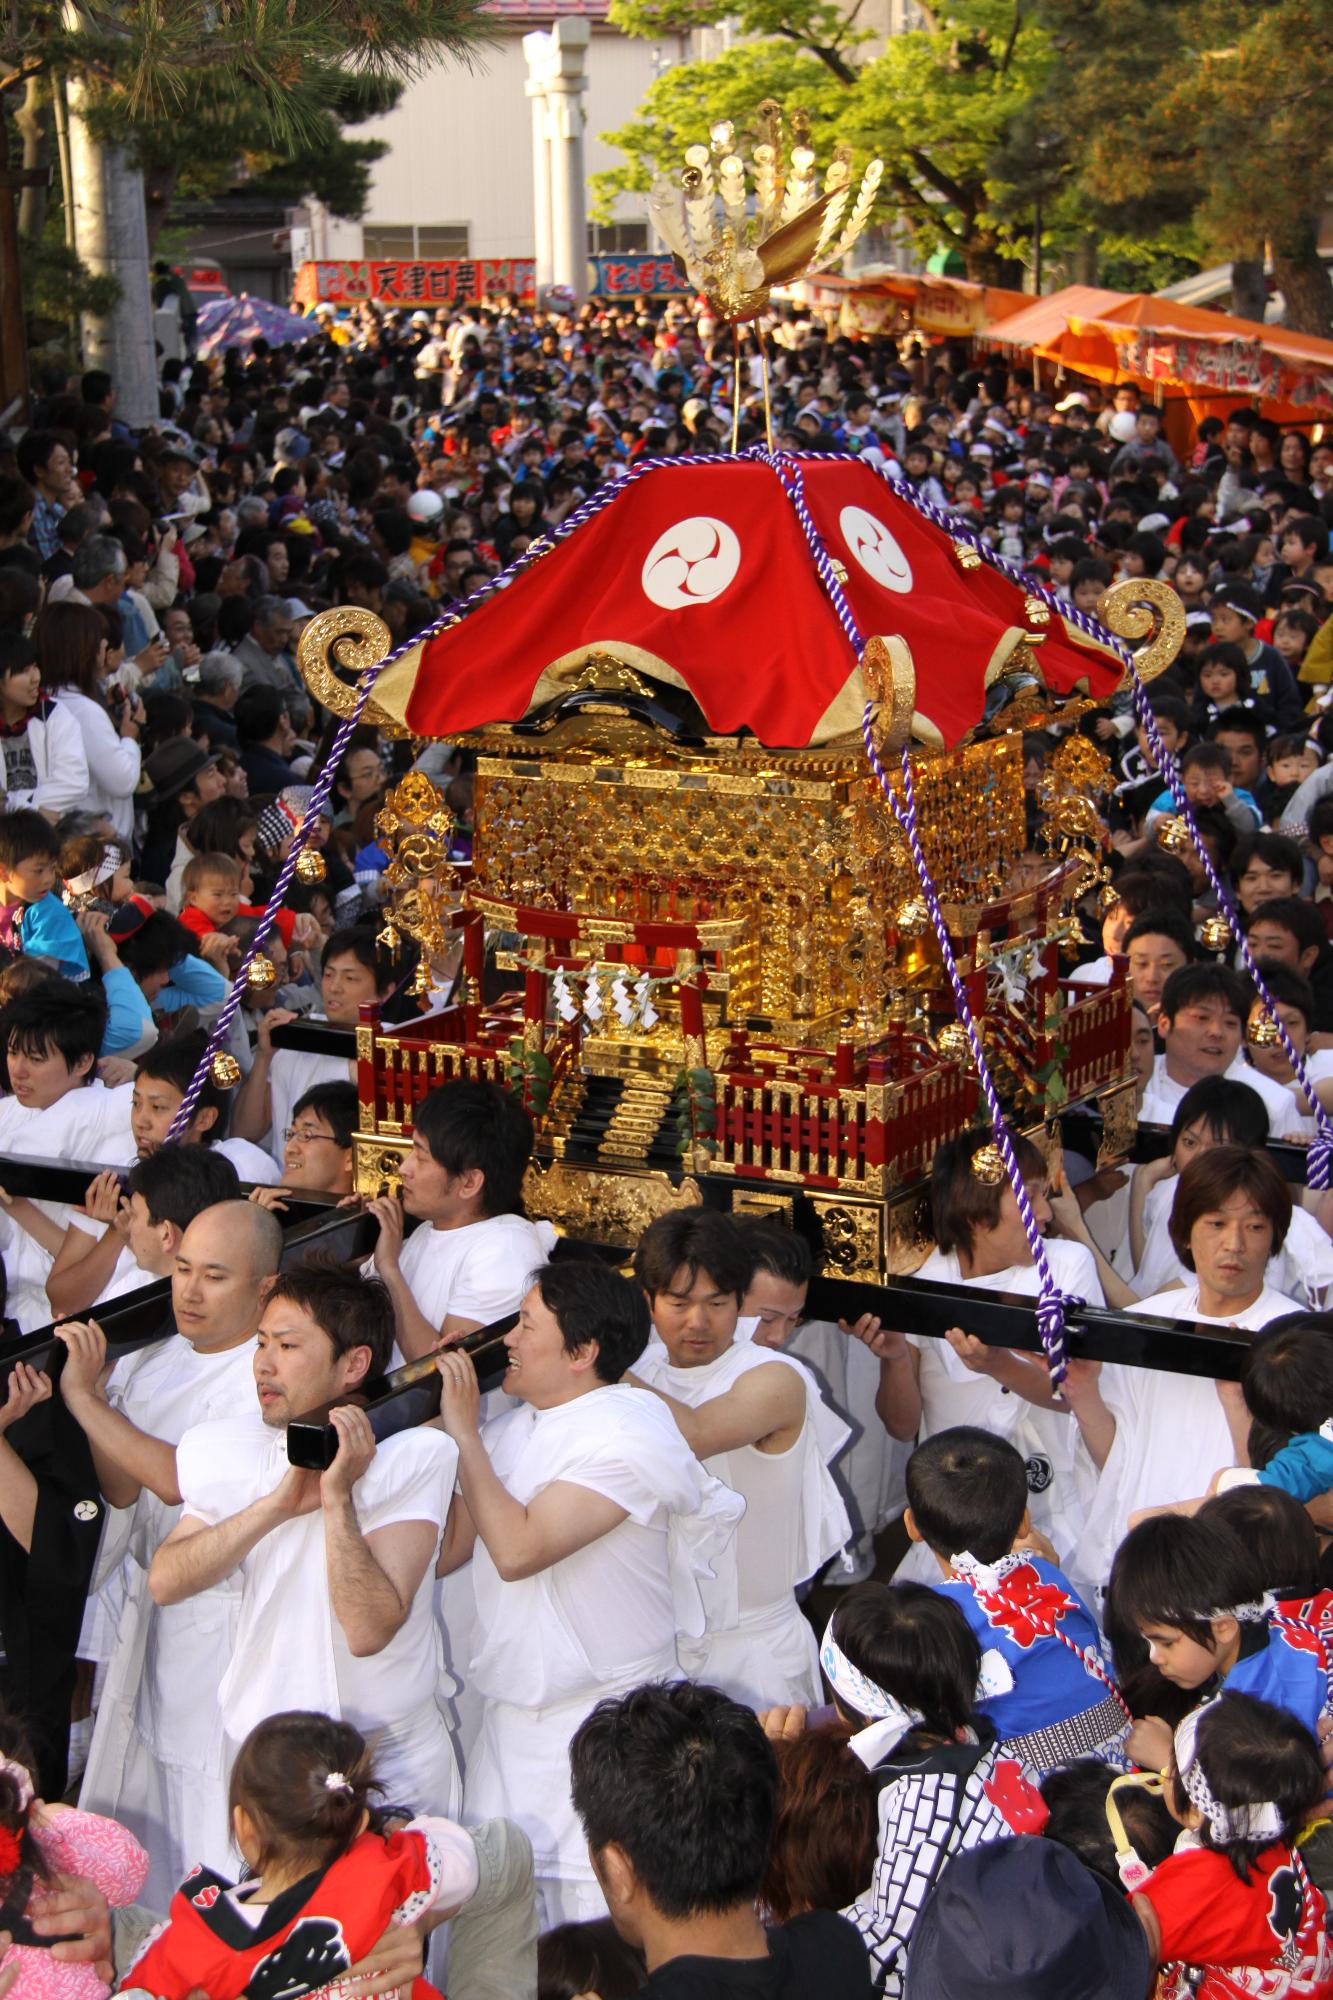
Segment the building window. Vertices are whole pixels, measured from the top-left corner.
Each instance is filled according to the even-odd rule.
[[[589,248],[592,255],[619,255],[648,252],[648,225],[646,220],[634,220],[605,225],[591,225],[589,231]]]
[[[419,258],[433,260],[466,259],[469,255],[469,224],[400,225],[375,223],[363,227],[363,254],[367,259],[408,260]]]
[[[467,223],[418,226],[416,253],[418,257],[432,259],[467,259],[470,255],[470,227]]]

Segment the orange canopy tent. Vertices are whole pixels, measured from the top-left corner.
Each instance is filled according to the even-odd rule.
[[[977,338],[1006,347],[1026,348],[1065,372],[1108,383],[1132,381],[1166,403],[1166,426],[1177,446],[1188,441],[1191,428],[1207,414],[1221,414],[1239,402],[1250,402],[1278,423],[1304,426],[1333,412],[1333,341],[1241,319],[1151,295],[1121,294],[1087,286],[1072,286],[1030,303],[1022,312],[989,321]]]

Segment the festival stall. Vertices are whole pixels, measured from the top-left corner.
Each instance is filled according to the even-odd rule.
[[[1333,341],[1190,306],[1176,300],[1075,285],[1029,304],[1019,313],[992,317],[978,333],[981,340],[1005,349],[1030,351],[1036,363],[1053,362],[1057,385],[1073,375],[1104,383],[1133,382],[1164,406],[1166,431],[1177,451],[1189,444],[1202,417],[1224,414],[1239,402],[1251,404],[1279,424],[1304,428],[1333,412]]]
[[[941,337],[973,337],[983,328],[1021,310],[1031,302],[1026,294],[1000,287],[978,284],[943,276],[903,273],[893,269],[872,267],[852,276],[827,271],[792,288],[797,298],[836,313],[839,332],[852,338],[913,333]]]

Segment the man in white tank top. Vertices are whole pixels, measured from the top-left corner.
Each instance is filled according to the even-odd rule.
[[[753,1343],[754,1321],[740,1322],[740,1307],[751,1276],[751,1258],[734,1223],[714,1212],[692,1207],[660,1217],[645,1233],[636,1251],[635,1274],[648,1299],[656,1331],[631,1380],[663,1398],[692,1449],[710,1472],[740,1494],[747,1504],[729,1559],[705,1594],[709,1626],[701,1640],[680,1640],[677,1657],[689,1677],[715,1685],[752,1707],[786,1704],[814,1705],[821,1697],[817,1645],[793,1594],[850,1538],[850,1524],[827,1465],[848,1439],[850,1429],[827,1408],[809,1371],[792,1357]]]

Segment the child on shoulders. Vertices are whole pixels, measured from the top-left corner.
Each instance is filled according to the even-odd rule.
[[[50,822],[38,810],[26,809],[0,814],[0,941],[17,953],[50,959],[59,973],[77,982],[86,981],[91,974],[86,946],[74,917],[55,891],[59,843]]]
[[[937,1434],[917,1449],[907,1465],[907,1534],[930,1549],[941,1575],[934,1588],[957,1604],[982,1649],[997,1652],[1012,1676],[1012,1687],[980,1702],[1007,1752],[1041,1772],[1084,1754],[1118,1761],[1130,1716],[1102,1658],[1097,1623],[1058,1566],[1020,1545],[1028,1533],[1026,1465],[1013,1446],[985,1431],[962,1427]]]

